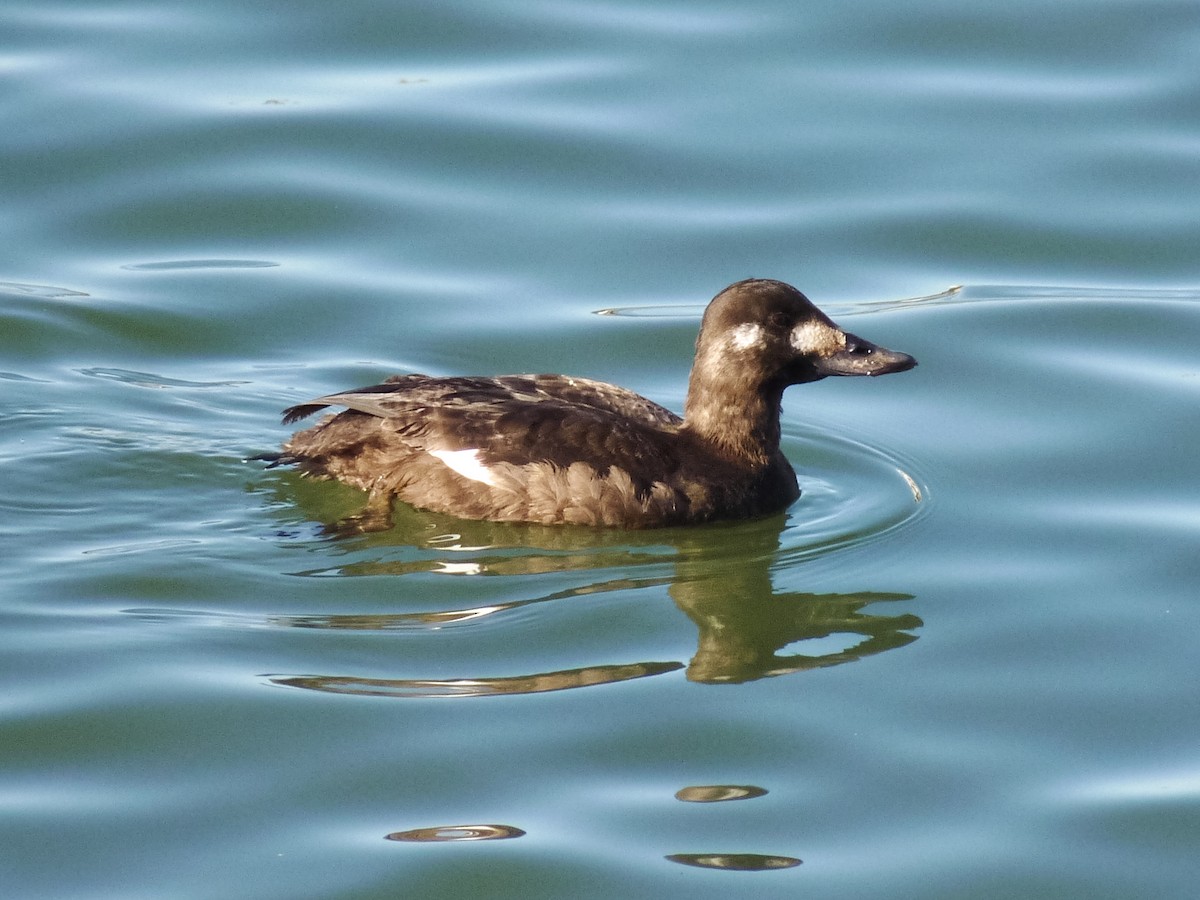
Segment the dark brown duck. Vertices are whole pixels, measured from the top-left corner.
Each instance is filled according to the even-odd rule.
[[[385,520],[393,499],[462,518],[643,528],[752,517],[782,510],[800,495],[794,471],[780,450],[781,397],[786,387],[835,375],[879,375],[908,370],[917,364],[911,356],[882,348],[840,329],[795,288],[775,280],[750,279],[728,286],[710,302],[701,324],[683,418],[627,389],[594,380],[556,375],[484,377],[395,376],[380,384],[322,397],[284,410],[286,425],[331,405],[347,408],[292,436],[272,464],[293,464],[309,477],[334,478],[370,492],[370,508]]]

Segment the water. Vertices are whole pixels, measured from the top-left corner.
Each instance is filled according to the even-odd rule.
[[[1187,2],[855,4],[803,10],[782,2],[389,4],[17,3],[1,16],[0,453],[0,666],[0,879],[5,896],[62,898],[683,897],[1192,897],[1200,819],[1200,707],[1194,702],[1198,502],[1193,486],[1200,392],[1197,220],[1200,11]],[[359,509],[362,495],[245,461],[286,437],[277,413],[290,403],[394,373],[564,372],[615,381],[679,409],[700,309],[721,286],[751,274],[792,280],[855,333],[919,357],[919,369],[880,380],[829,380],[786,395],[785,444],[806,493],[787,514],[764,521],[636,534],[467,523],[402,508],[388,533],[337,539],[323,527]]]

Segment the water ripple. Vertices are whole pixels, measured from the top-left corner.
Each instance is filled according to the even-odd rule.
[[[245,384],[249,382],[238,381],[196,382],[173,378],[161,375],[109,367],[90,367],[77,370],[81,375],[115,380],[124,383],[143,387],[164,388],[172,387],[185,388],[207,388],[224,387]]]
[[[391,833],[385,836],[387,840],[403,842],[460,842],[517,838],[526,835],[525,831],[514,826],[487,824],[482,824],[461,825],[426,827]]]
[[[8,295],[18,297],[39,297],[45,299],[56,299],[68,297],[88,297],[87,293],[70,289],[43,285],[18,283],[14,282],[0,282],[0,296]]]
[[[709,803],[753,799],[764,796],[769,792],[765,788],[749,785],[697,785],[683,788],[676,792],[675,798],[685,802]]]
[[[722,853],[686,853],[668,855],[664,858],[674,862],[694,867],[732,871],[763,871],[792,868],[801,864],[803,860],[793,857],[747,853],[726,854]]]
[[[855,315],[913,306],[945,302],[958,298],[963,290],[962,286],[953,286],[937,293],[904,299],[865,301],[836,301],[822,304],[822,308],[832,315]],[[706,304],[663,305],[643,305],[599,308],[593,311],[594,315],[640,318],[699,318],[703,312]]]
[[[210,269],[239,269],[279,267],[281,263],[265,260],[243,259],[192,259],[170,260],[123,265],[121,268],[129,270],[144,271]]]
[[[810,426],[803,434],[792,436],[789,430],[785,432],[785,450],[796,469],[802,492],[801,497],[789,511],[789,524],[783,536],[784,558],[792,562],[834,549],[873,541],[910,522],[928,507],[929,489],[912,464],[895,454],[839,434],[832,430],[818,430]]]

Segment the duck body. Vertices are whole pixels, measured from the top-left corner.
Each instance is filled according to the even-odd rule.
[[[881,348],[841,331],[796,289],[777,281],[750,279],[727,287],[708,305],[701,328],[683,417],[627,389],[595,380],[557,375],[481,377],[394,376],[379,384],[319,398],[284,410],[285,425],[332,405],[346,408],[288,439],[274,464],[295,464],[305,475],[337,479],[370,492],[370,505],[385,517],[393,499],[464,518],[542,523],[644,528],[756,517],[784,509],[801,495],[794,471],[780,449],[780,403],[785,387],[833,375],[882,374],[914,367],[912,357]]]

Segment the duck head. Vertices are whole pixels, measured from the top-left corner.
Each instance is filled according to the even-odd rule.
[[[917,365],[913,356],[884,348],[841,329],[795,288],[783,282],[765,279],[749,279],[730,285],[712,300],[705,312],[697,345],[696,365],[693,374],[705,369],[739,381],[747,377],[763,386],[781,390],[790,385],[816,381],[829,376],[883,375],[908,370]]]
[[[724,455],[756,466],[779,460],[781,399],[784,391],[790,385],[816,381],[832,375],[884,375],[913,368],[917,361],[907,354],[883,348],[839,328],[794,287],[775,280],[751,279],[731,284],[711,301],[703,318],[685,404],[685,427]]]

